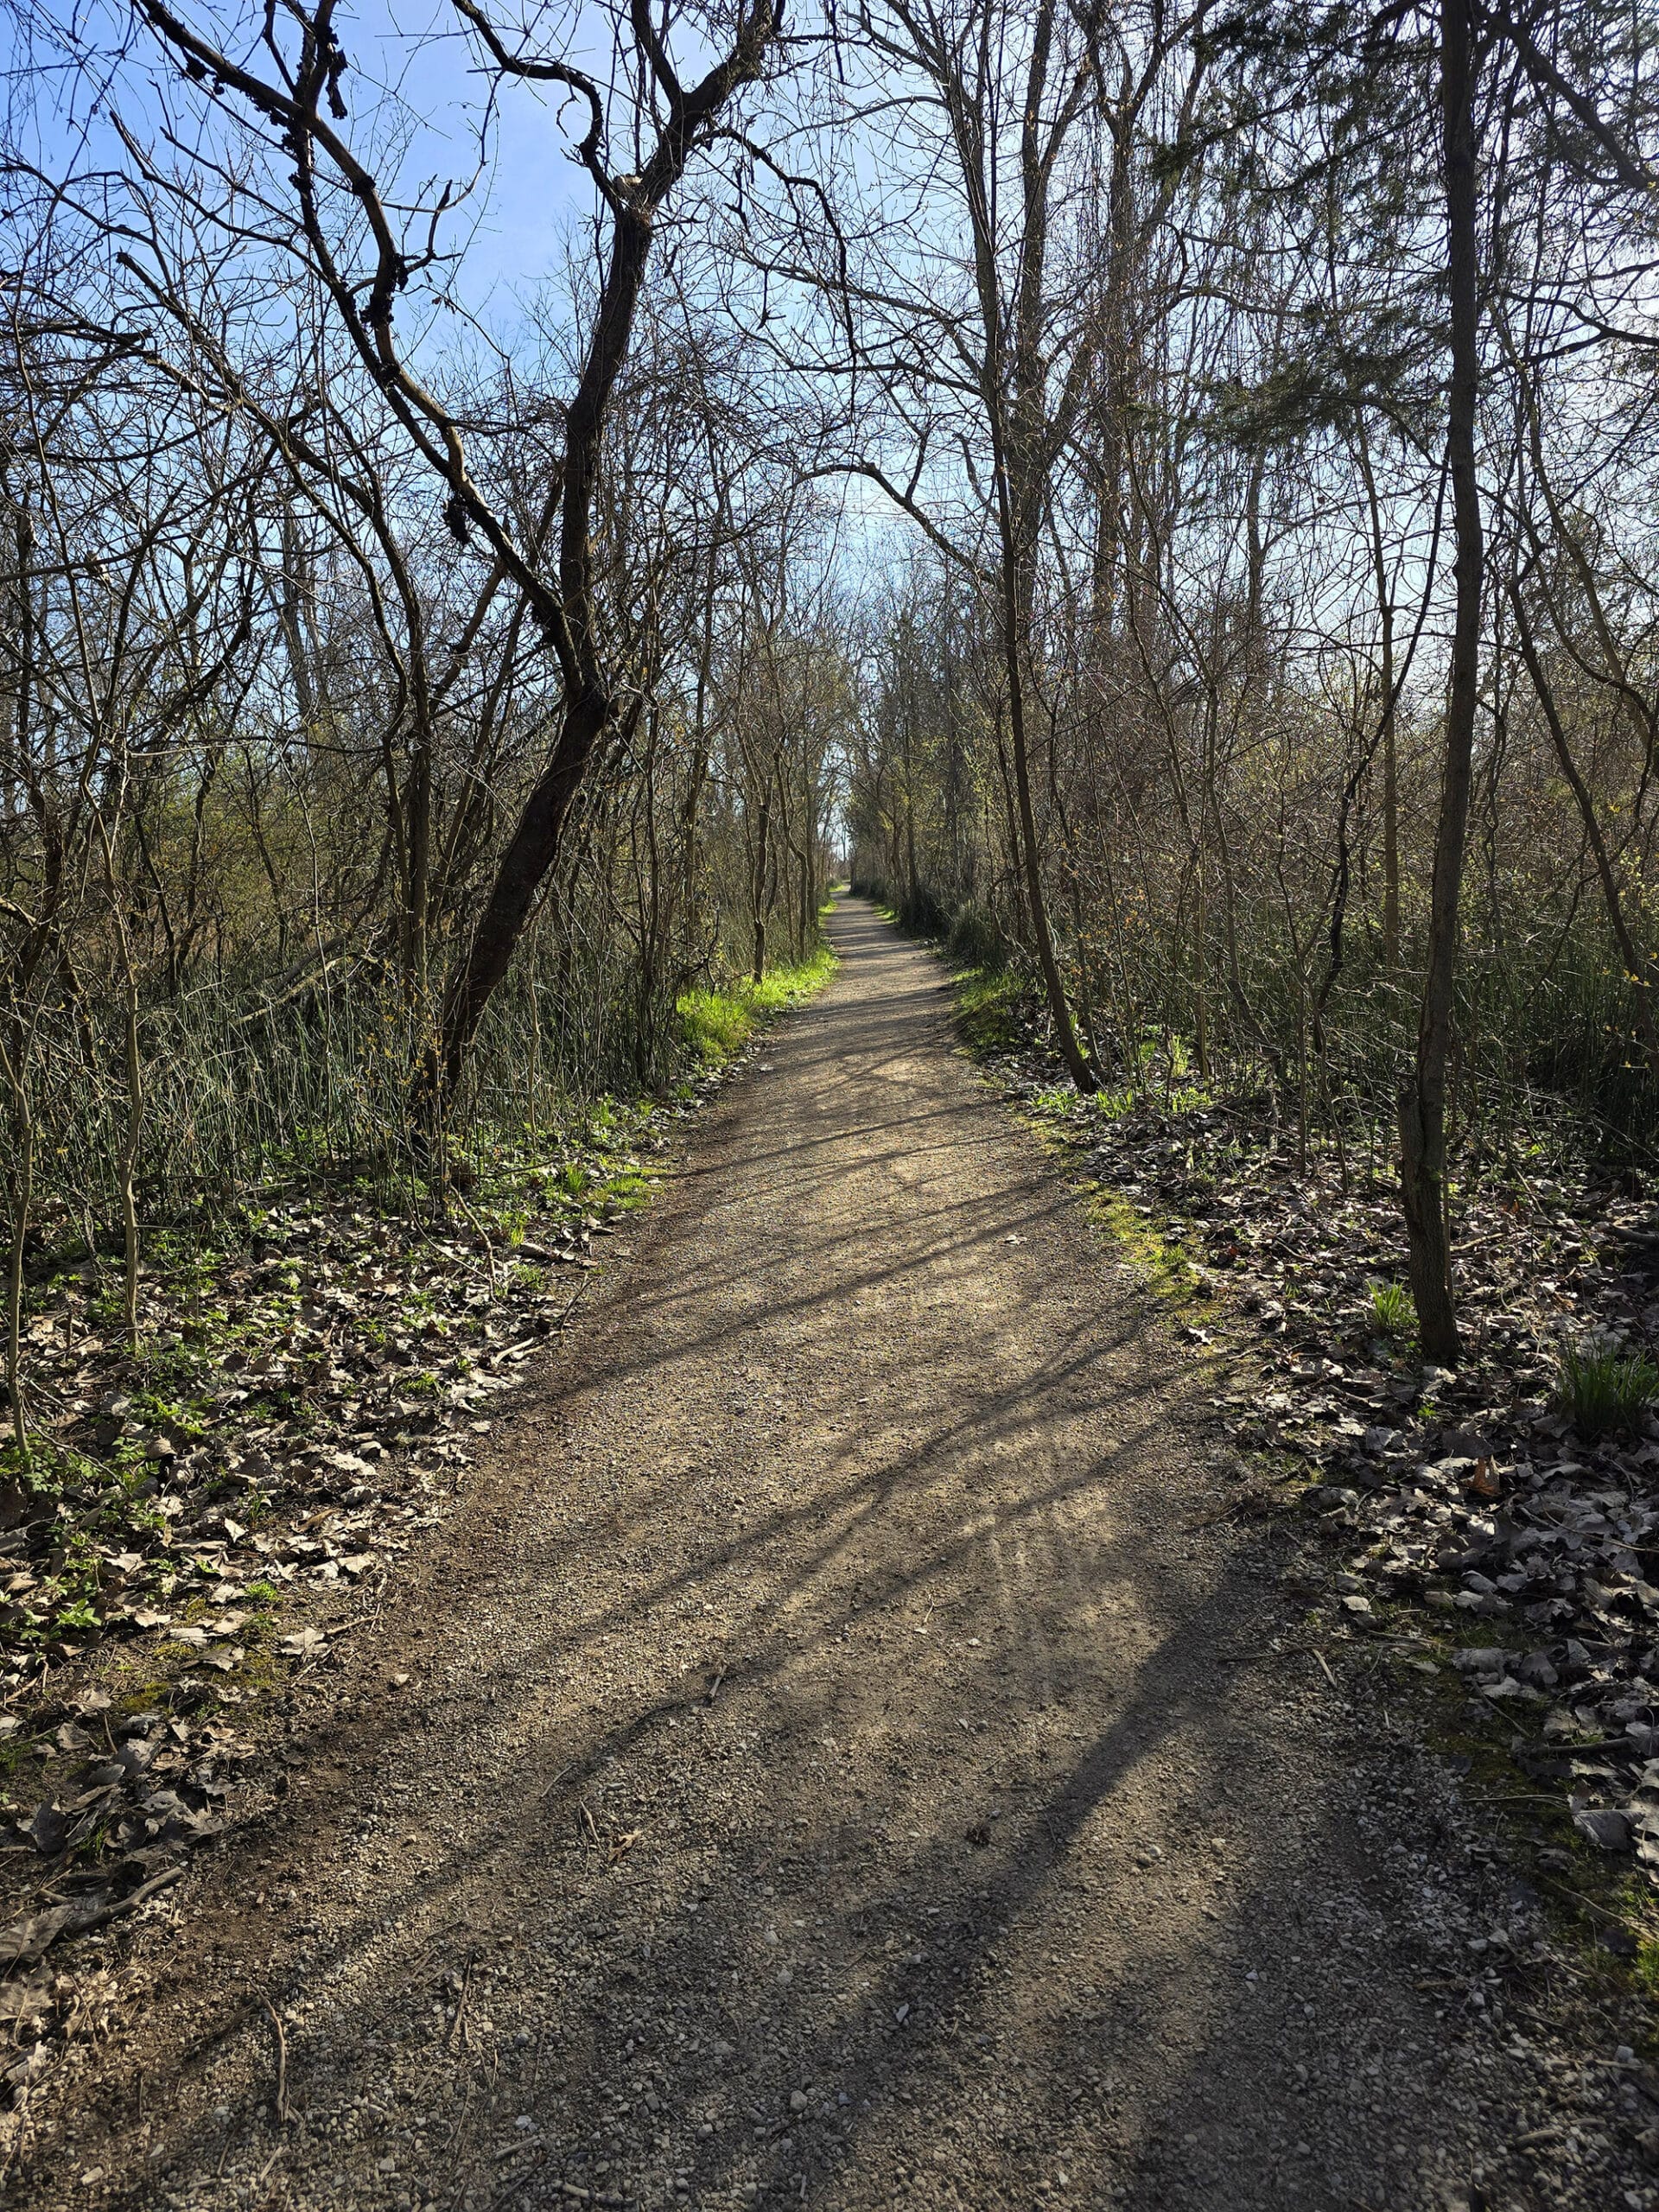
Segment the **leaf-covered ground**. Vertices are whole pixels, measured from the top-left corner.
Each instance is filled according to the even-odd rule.
[[[372,1627],[400,1552],[442,1516],[492,1421],[493,1408],[580,1303],[585,1281],[656,1187],[678,1128],[726,1079],[766,1019],[823,981],[828,957],[747,992],[699,995],[683,1009],[688,1075],[667,1100],[598,1101],[528,1142],[498,1151],[442,1198],[394,1205],[372,1185],[318,1183],[270,1192],[235,1216],[149,1238],[141,1283],[138,1351],[126,1344],[119,1272],[77,1255],[39,1269],[29,1292],[26,1377],[35,1426],[26,1461],[9,1446],[0,1470],[0,2017],[15,2047],[3,2075],[16,2101],[40,2077],[63,2037],[97,2031],[100,2000],[85,1976],[55,1972],[54,1943],[160,1903],[191,1847],[218,1834],[273,1782],[253,1719],[269,1695]]]
[[[1164,1096],[1078,1098],[1034,1044],[1009,1045],[1007,994],[971,976],[961,992],[967,1027],[1018,1103],[1077,1156],[1097,1211],[1147,1279],[1178,1301],[1180,1335],[1217,1353],[1218,1403],[1251,1468],[1236,1511],[1294,1499],[1330,1531],[1306,1597],[1332,1633],[1371,1638],[1404,1669],[1455,1694],[1454,1730],[1503,1757],[1509,1796],[1542,1879],[1592,1883],[1612,1948],[1646,1954],[1659,1861],[1659,1420],[1648,1396],[1659,1338],[1659,1207],[1627,1175],[1599,1174],[1554,1133],[1465,1172],[1456,1190],[1456,1255],[1466,1357],[1456,1374],[1423,1363],[1414,1344],[1397,1191],[1385,1160],[1319,1148],[1300,1159],[1294,1133],[1272,1128],[1259,1101],[1230,1102],[1176,1088]],[[1611,1427],[1599,1425],[1592,1386],[1612,1372],[1630,1385]],[[1583,1355],[1591,1370],[1575,1401],[1569,1369]]]

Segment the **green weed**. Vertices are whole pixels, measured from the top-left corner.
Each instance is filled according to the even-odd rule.
[[[1410,1295],[1402,1285],[1392,1281],[1378,1281],[1370,1285],[1370,1300],[1373,1316],[1380,1333],[1389,1339],[1403,1338],[1412,1335],[1415,1327],[1414,1307]]]
[[[706,1065],[717,1065],[734,1058],[748,1042],[761,1022],[811,995],[826,983],[838,964],[833,950],[824,945],[804,963],[771,969],[758,985],[745,978],[721,990],[699,989],[682,994],[677,1003],[682,1042]]]
[[[1649,1356],[1592,1339],[1562,1349],[1555,1400],[1557,1409],[1568,1417],[1580,1434],[1588,1437],[1617,1431],[1630,1432],[1640,1429],[1643,1414],[1659,1403],[1659,1367]]]

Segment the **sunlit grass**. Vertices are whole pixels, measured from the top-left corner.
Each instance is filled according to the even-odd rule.
[[[741,1051],[764,1021],[815,993],[827,983],[838,964],[835,953],[825,944],[804,962],[771,968],[758,984],[746,978],[722,990],[701,989],[683,993],[677,1002],[682,1041],[705,1065],[720,1065]]]
[[[953,979],[957,1020],[968,1041],[976,1050],[985,1052],[1010,1050],[1022,1042],[1023,1028],[1018,1011],[1022,986],[1019,976],[1006,969],[976,966],[958,969]]]
[[[1380,1334],[1389,1339],[1405,1338],[1415,1331],[1414,1308],[1411,1297],[1402,1286],[1392,1281],[1378,1281],[1370,1285],[1370,1300],[1373,1315]]]

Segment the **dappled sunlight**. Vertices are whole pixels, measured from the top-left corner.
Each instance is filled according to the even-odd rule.
[[[190,2077],[147,2121],[151,2166],[304,2208],[600,2202],[1019,2204],[1405,2205],[1422,2143],[1445,2133],[1421,1999],[1382,1948],[1388,1922],[1330,1763],[1263,1647],[1276,1602],[1236,1542],[1190,1525],[1208,1494],[1204,1435],[1173,1397],[1149,1306],[1121,1289],[1102,1300],[1095,1242],[1030,1140],[988,1118],[921,957],[857,912],[837,919],[842,979],[774,1039],[709,1132],[721,1174],[683,1179],[470,1504],[356,1668],[356,1694],[295,1713],[292,1811],[228,1848],[245,1864],[158,1995],[157,2031],[193,2048]],[[1388,2121],[1298,2117],[1296,2063],[1332,2036],[1387,2050],[1414,2094]],[[1364,1972],[1332,2002],[1328,1963],[1297,1945],[1303,1895],[1338,1918]],[[201,1961],[246,1953],[270,1923],[273,1961],[200,2003]],[[310,1936],[286,1938],[249,1894],[282,1868]],[[288,2123],[274,2118],[270,1995],[283,2017]]]

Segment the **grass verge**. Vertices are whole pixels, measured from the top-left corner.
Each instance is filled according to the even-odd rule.
[[[968,966],[953,970],[953,986],[957,1020],[969,1046],[977,1053],[986,1054],[1011,1050],[1025,1040],[1020,1010],[1023,992],[1022,981],[1009,969]]]
[[[771,969],[758,984],[746,978],[723,989],[698,989],[682,994],[677,1002],[681,1036],[686,1048],[705,1069],[727,1064],[747,1046],[760,1027],[825,987],[838,965],[836,956],[826,944],[802,963]]]

